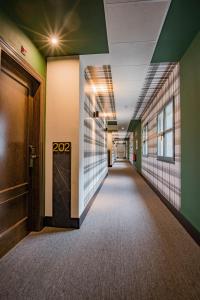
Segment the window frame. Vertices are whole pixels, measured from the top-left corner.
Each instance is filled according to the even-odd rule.
[[[174,97],[171,97],[158,112],[157,117],[157,159],[158,161],[162,161],[175,164],[175,110],[174,101]],[[172,157],[167,157],[165,154],[165,137],[166,133],[170,133],[168,132],[172,132],[173,136],[172,141]],[[169,129],[165,129],[166,112],[166,108],[171,102],[172,104],[172,127]],[[163,156],[158,155],[158,140],[159,136],[162,136],[163,140]],[[158,122],[159,116],[163,111],[163,121],[162,125],[163,127],[163,131],[159,133],[158,132]]]
[[[148,122],[143,126],[142,131],[142,156],[144,157],[148,157],[149,152],[148,149],[148,131],[149,133],[148,126]],[[146,144],[147,142],[147,153],[144,153],[143,151],[145,142]],[[145,127],[146,129],[146,136],[144,140],[144,133],[143,135]]]

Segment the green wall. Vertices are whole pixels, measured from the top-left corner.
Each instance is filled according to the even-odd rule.
[[[135,161],[134,164],[138,172],[141,172],[141,151],[142,153],[141,148],[141,121],[136,121],[136,122],[133,129],[134,134],[133,145],[134,153],[136,153],[137,161],[136,159],[136,163]],[[138,148],[136,151],[136,139],[138,142]]]
[[[152,59],[152,63],[169,62],[177,62],[183,56],[189,45],[198,33],[200,29],[200,13],[199,15],[200,7],[200,0],[172,0],[170,6],[168,13],[161,31],[157,45]]]
[[[36,47],[26,35],[11,21],[1,12],[0,13],[0,37],[1,37],[8,43],[15,48],[16,51],[34,68],[36,72],[37,72],[44,77],[46,76],[46,61],[44,57],[41,54]],[[25,58],[21,53],[20,51],[22,45],[27,51]]]
[[[182,191],[181,212],[200,232],[200,31],[180,61],[180,83],[181,88],[180,92],[181,98],[181,153],[182,151],[181,160],[181,181]]]
[[[127,156],[128,161],[130,159],[129,154],[129,152],[130,144],[128,139],[127,144],[127,150],[126,148]]]

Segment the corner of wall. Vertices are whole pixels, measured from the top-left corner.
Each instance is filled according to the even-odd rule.
[[[81,59],[80,62],[80,103],[79,107],[80,111],[79,113],[80,117],[79,128],[80,128],[79,133],[79,218],[84,210],[84,111],[85,91],[85,84],[84,67],[81,62]]]

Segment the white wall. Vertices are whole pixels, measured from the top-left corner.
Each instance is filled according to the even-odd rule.
[[[66,141],[72,143],[71,172],[71,217],[75,218],[80,216],[79,205],[79,143],[80,135],[79,137],[80,99],[79,91],[80,89],[80,65],[78,57],[62,57],[58,58],[48,59],[47,66],[46,104],[46,146],[45,169],[46,174],[45,183],[45,216],[52,216],[52,143],[56,141]]]
[[[79,178],[79,216],[83,212],[85,207],[84,200],[84,111],[85,91],[86,87],[85,84],[85,80],[84,67],[81,63],[81,60],[80,62],[80,105],[79,109],[80,113],[79,128],[80,132],[79,133]]]

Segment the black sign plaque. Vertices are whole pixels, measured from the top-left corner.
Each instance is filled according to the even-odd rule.
[[[68,223],[70,219],[71,199],[71,142],[53,142],[53,226],[58,227],[68,227]]]

